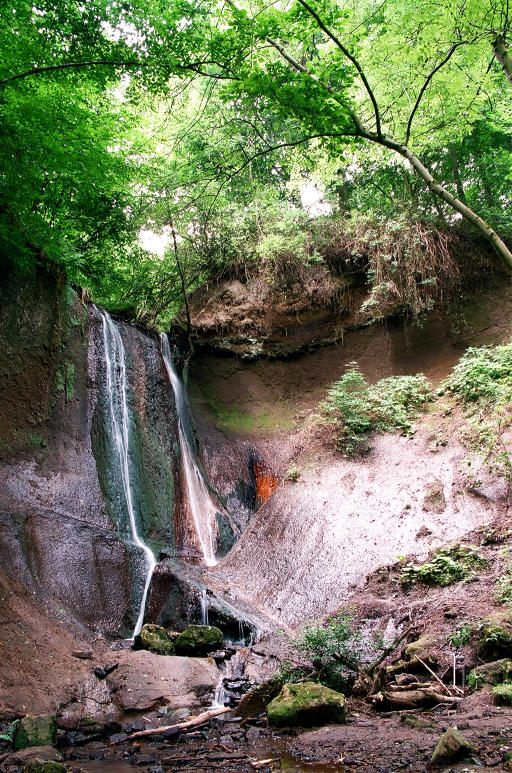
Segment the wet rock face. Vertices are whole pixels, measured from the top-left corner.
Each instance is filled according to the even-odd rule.
[[[58,615],[67,614],[90,627],[115,633],[125,619],[127,631],[132,625],[144,562],[140,552],[132,548],[121,518],[120,489],[108,461],[111,450],[105,426],[105,377],[101,317],[93,307],[85,307],[62,278],[40,270],[29,277],[8,276],[0,289],[0,350],[3,356],[0,377],[0,554],[5,572],[19,579],[39,599],[51,604]],[[135,494],[141,533],[149,539],[157,555],[175,553],[173,513],[174,493],[174,446],[176,439],[174,403],[160,356],[158,343],[132,326],[120,326],[127,355],[127,374],[130,385],[131,444],[130,459],[138,485]],[[165,573],[157,572],[154,592],[149,599],[154,620],[165,601]]]

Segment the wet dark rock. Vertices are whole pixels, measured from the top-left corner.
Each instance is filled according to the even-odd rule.
[[[109,739],[111,743],[120,743],[124,741],[129,737],[127,733],[121,732],[123,733],[116,733],[110,736],[110,739]]]
[[[217,650],[222,643],[223,639],[223,635],[221,630],[213,626],[204,626],[192,625],[187,627],[183,633],[176,639],[175,646],[176,653],[180,655],[201,657],[206,655],[213,651]]]
[[[148,754],[141,754],[133,758],[133,763],[138,766],[147,765],[154,763],[158,760],[152,755]]]
[[[260,714],[265,711],[269,703],[278,695],[282,688],[283,684],[281,680],[274,678],[249,690],[242,698],[237,709],[241,716],[245,718],[252,717],[256,717]]]
[[[118,663],[110,665],[107,665],[103,667],[99,666],[94,668],[94,673],[96,677],[100,679],[104,679],[118,667]]]

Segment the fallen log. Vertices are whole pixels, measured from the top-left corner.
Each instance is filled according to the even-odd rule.
[[[224,707],[204,712],[189,720],[177,724],[143,730],[131,734],[127,740],[153,735],[166,733],[172,731],[176,733],[197,727],[206,723],[212,718],[232,710],[228,707]],[[110,743],[113,745],[121,741],[115,741]]]
[[[401,709],[432,707],[437,704],[453,704],[457,699],[453,696],[448,696],[429,688],[425,689],[416,689],[405,691],[391,692],[381,692],[372,696],[372,701],[377,708],[380,705],[387,705]]]

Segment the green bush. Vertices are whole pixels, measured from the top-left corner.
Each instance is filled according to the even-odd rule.
[[[332,386],[325,401],[320,404],[321,422],[334,427],[337,437],[337,444],[348,456],[368,449],[368,435],[372,432],[387,432],[395,430],[401,430],[406,433],[410,432],[412,424],[420,406],[432,399],[432,390],[424,375],[390,377],[382,379],[372,386],[367,383],[357,363],[352,362],[341,379]]]
[[[456,545],[451,547],[438,549],[428,562],[421,564],[408,563],[400,572],[399,579],[404,586],[412,586],[418,583],[445,586],[452,584],[468,577],[476,567],[485,565],[485,560],[477,553],[477,548],[473,546]]]
[[[466,402],[473,402],[477,401],[509,403],[512,399],[512,344],[498,346],[474,347],[468,349],[445,382],[446,388],[453,393],[459,395]]]
[[[504,575],[497,578],[495,582],[497,587],[493,595],[496,602],[500,604],[512,604],[512,568],[509,567]]]
[[[463,621],[449,634],[445,637],[448,644],[456,649],[458,649],[471,641],[472,633],[472,627],[469,622]]]
[[[359,666],[361,655],[360,648],[361,640],[360,635],[355,627],[351,611],[347,609],[342,609],[336,615],[330,618],[325,625],[316,625],[308,626],[292,643],[295,648],[306,655],[311,660],[316,671],[316,679],[322,684],[346,694],[350,693]]]
[[[505,345],[469,348],[444,383],[445,388],[457,397],[463,403],[468,424],[464,439],[465,445],[471,449],[478,452],[491,474],[512,480],[512,462],[506,445],[502,439],[503,430],[512,423],[512,344]],[[474,487],[480,485],[481,481],[477,477],[473,483]]]

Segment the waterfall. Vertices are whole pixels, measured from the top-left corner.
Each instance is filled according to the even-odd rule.
[[[201,611],[201,624],[206,627],[209,623],[209,602],[206,588],[203,588],[200,599]]]
[[[218,508],[213,503],[202,474],[195,460],[194,447],[194,435],[184,386],[174,367],[168,339],[166,333],[161,333],[161,351],[170,382],[174,392],[178,419],[179,441],[188,500],[196,532],[203,555],[204,561],[207,566],[214,566],[217,562],[215,558],[215,515]]]
[[[129,415],[127,401],[127,386],[125,356],[124,348],[120,332],[106,311],[102,311],[104,348],[105,356],[107,388],[110,409],[111,429],[119,462],[124,495],[133,542],[144,554],[147,571],[145,582],[137,619],[133,633],[133,637],[139,633],[143,625],[146,602],[151,581],[156,564],[156,558],[150,547],[144,543],[138,533],[130,478],[129,459]]]

